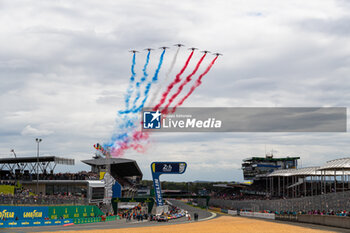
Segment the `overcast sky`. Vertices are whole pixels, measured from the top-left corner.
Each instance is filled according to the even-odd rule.
[[[299,1],[295,0],[285,1],[262,0],[248,1],[156,1],[33,1],[0,1],[0,157],[10,157],[10,149],[15,149],[18,156],[36,156],[36,137],[42,138],[40,154],[74,158],[77,164],[68,171],[89,170],[88,166],[82,164],[80,160],[91,158],[94,152],[93,143],[104,142],[113,134],[117,112],[123,107],[123,98],[129,81],[131,56],[128,50],[150,47],[170,46],[177,43],[223,53],[201,85],[183,105],[189,107],[348,107],[350,103],[350,3],[346,1]],[[163,176],[163,180],[189,181],[200,180],[242,180],[241,161],[248,156],[265,156],[265,145],[268,152],[273,150],[276,157],[289,156],[301,156],[302,166],[320,165],[329,160],[350,156],[350,138],[348,133],[160,133],[152,136],[147,152],[143,154],[128,151],[124,157],[137,160],[146,180],[151,178],[149,164],[154,161],[185,161],[189,164],[185,175],[173,176]],[[172,48],[166,53],[163,67],[159,75],[160,80],[164,77],[176,49]],[[172,76],[178,71],[188,55],[188,51],[182,48]],[[149,72],[153,72],[161,51],[152,52]],[[136,71],[140,74],[146,53],[138,53]],[[67,171],[68,167],[60,166],[57,171]],[[200,52],[193,57],[198,60]],[[206,59],[203,64],[208,64],[210,59]]]

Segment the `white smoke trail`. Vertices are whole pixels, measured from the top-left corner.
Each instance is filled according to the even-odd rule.
[[[165,76],[164,80],[162,80],[162,82],[157,84],[155,91],[152,96],[148,102],[149,107],[153,107],[154,103],[158,96],[161,88],[166,83],[169,78],[169,76],[173,69],[175,65],[180,48],[179,46],[174,56],[170,66]]]

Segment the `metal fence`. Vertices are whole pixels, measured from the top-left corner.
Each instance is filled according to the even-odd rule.
[[[323,210],[333,210],[335,211],[350,210],[350,190],[345,192],[331,193],[315,196],[305,197],[290,199],[266,200],[233,200],[211,199],[209,205],[223,208],[232,209],[244,209],[256,211],[264,210],[279,211],[300,211]]]

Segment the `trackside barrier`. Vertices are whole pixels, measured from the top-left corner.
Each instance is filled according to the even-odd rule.
[[[72,220],[74,220],[74,224],[82,224],[91,223],[100,222],[104,220],[100,217],[94,217],[92,218],[76,218]],[[103,221],[114,221],[116,220],[116,216],[108,216],[104,218],[105,220]]]
[[[297,215],[276,215],[276,217],[274,217],[278,220],[289,221],[297,221],[298,219],[297,220]]]
[[[116,220],[116,216],[107,216],[105,221],[115,221]]]
[[[226,200],[211,198],[208,205],[229,209],[246,209],[252,210],[258,212],[258,211],[267,210],[280,212],[283,211],[288,211],[297,212],[301,210],[306,212],[316,210],[333,210],[336,212],[350,209],[350,200],[349,202],[350,191],[343,192],[337,192],[329,193],[321,195],[317,195],[304,197],[287,199],[265,200]]]
[[[210,206],[209,209],[214,211],[221,212],[221,208]]]
[[[264,213],[254,212],[254,217],[268,219],[275,219],[275,214],[273,213]]]
[[[237,211],[235,210],[228,210],[228,214],[230,215],[237,216]]]
[[[30,227],[43,226],[47,226],[60,225],[73,223],[73,220],[71,219],[63,219],[61,220],[19,220],[15,221],[11,220],[5,221],[0,221],[0,228],[21,227]]]
[[[297,221],[300,222],[316,224],[331,226],[345,228],[350,228],[350,221],[349,217],[339,216],[319,215],[297,215]]]
[[[48,214],[51,219],[58,219],[62,218],[66,219],[73,218],[91,218],[104,215],[104,213],[96,206],[90,206],[85,205],[81,206],[53,206],[48,207]]]
[[[273,213],[268,213],[252,212],[246,212],[242,211],[244,212],[240,212],[240,216],[251,217],[261,218],[268,219],[275,219],[275,214]]]
[[[35,220],[35,219],[39,220],[50,217],[49,216],[49,211],[48,207],[28,206],[0,206],[0,219],[1,219],[5,218],[7,221],[11,221],[16,219],[16,218],[20,220]]]
[[[224,213],[228,214],[228,210],[227,209],[223,209],[222,207],[221,212]]]
[[[92,218],[75,218],[74,220],[74,224],[82,224],[91,223],[100,222],[102,221],[101,217],[94,217]]]
[[[240,216],[249,217],[254,217],[254,212],[245,212],[241,211],[240,214]]]

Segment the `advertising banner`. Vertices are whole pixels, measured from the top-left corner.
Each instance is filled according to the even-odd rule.
[[[96,206],[88,206],[84,205],[86,206],[58,206],[48,207],[49,211],[49,216],[51,219],[70,218],[78,218],[95,217],[99,215],[103,215],[102,211]]]
[[[20,220],[25,219],[23,220],[40,219],[49,217],[48,212],[48,207],[37,207],[17,206],[0,206],[0,219],[13,220],[17,218]]]
[[[54,220],[50,220],[38,219],[36,220],[19,220],[15,221],[15,220],[4,221],[0,221],[0,228],[19,227],[34,227],[41,226],[60,225],[73,223],[73,220],[71,219]]]
[[[161,191],[161,184],[159,178],[160,174],[183,174],[187,168],[187,164],[184,162],[154,162],[151,164],[151,168],[153,181],[155,191],[155,195],[157,204],[157,206],[163,206],[163,201]]]

